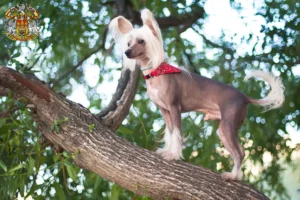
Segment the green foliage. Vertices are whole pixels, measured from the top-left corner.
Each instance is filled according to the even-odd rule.
[[[300,25],[299,21],[300,3],[295,0],[282,1],[266,0],[256,7],[257,12],[256,16],[265,21],[261,30],[262,37],[258,39],[251,33],[240,38],[235,35],[229,35],[225,30],[217,39],[202,31],[210,16],[206,13],[203,19],[197,20],[189,29],[200,37],[199,42],[180,34],[178,26],[162,30],[167,54],[170,59],[196,73],[209,75],[214,79],[232,85],[251,97],[260,98],[268,92],[264,83],[254,80],[244,83],[243,78],[247,69],[264,69],[281,76],[286,89],[286,102],[282,108],[264,113],[258,106],[249,105],[247,117],[239,133],[240,139],[247,155],[243,170],[245,181],[257,188],[273,199],[288,199],[287,186],[283,184],[283,170],[292,163],[292,153],[300,150],[298,145],[292,147],[287,126],[299,130],[300,86],[299,68],[300,36]],[[115,14],[115,10],[110,1],[59,1],[47,0],[42,2],[37,0],[25,1],[38,10],[41,16],[41,36],[35,41],[13,42],[0,33],[0,64],[17,69],[23,73],[34,73],[58,92],[62,92],[68,96],[77,91],[79,84],[83,87],[86,94],[87,105],[95,114],[106,104],[110,96],[97,87],[112,80],[116,82],[120,71],[120,58],[115,51],[111,51],[112,41],[106,35],[107,24]],[[9,97],[0,99],[0,112],[4,111],[8,114],[0,119],[0,183],[0,196],[4,199],[15,199],[17,195],[30,196],[34,199],[150,199],[146,197],[139,197],[115,184],[103,179],[95,174],[79,168],[72,161],[78,152],[58,152],[42,139],[42,134],[38,130],[38,126],[31,117],[31,111],[26,108],[27,103],[25,99],[13,100]],[[217,122],[204,122],[201,114],[192,112],[182,116],[183,132],[187,138],[183,154],[186,162],[203,166],[217,172],[230,170],[233,164],[216,135]],[[164,123],[160,112],[149,99],[146,93],[144,81],[140,81],[137,94],[129,114],[117,133],[136,145],[153,151],[160,145],[157,141],[162,137]],[[188,15],[203,8],[207,1],[146,1],[130,0],[133,9],[139,10],[145,7],[153,10],[155,16],[165,17],[169,12],[171,16]],[[0,4],[0,17],[11,7],[23,1],[14,1],[2,0]],[[239,13],[244,10],[242,1],[230,0],[232,8]],[[50,129],[59,134],[60,130],[59,125],[69,119],[63,118],[54,121]],[[246,45],[250,50],[243,53],[237,52],[241,45]],[[263,159],[264,154],[270,155],[271,161],[267,166]],[[95,70],[94,76],[85,77],[86,72],[91,69]],[[261,170],[257,175],[250,167],[257,167]],[[89,124],[91,134],[95,129],[94,124]],[[3,26],[0,20],[0,32],[3,33]],[[96,79],[92,84],[90,79]]]
[[[56,132],[57,133],[61,132],[60,131],[60,124],[61,124],[68,121],[68,118],[66,117],[62,118],[64,119],[59,119],[54,121],[54,122],[51,126],[51,130]]]
[[[92,133],[94,129],[95,125],[94,124],[90,124],[89,127],[89,132]]]
[[[9,98],[2,99],[1,107],[5,110],[14,110],[15,106],[17,106],[17,110],[12,112],[9,116],[0,119],[0,155],[1,159],[0,164],[0,181],[7,184],[1,184],[0,196],[6,199],[13,199],[17,190],[23,197],[25,188],[28,182],[34,183],[30,178],[35,174],[38,169],[34,166],[41,161],[42,151],[39,143],[40,135],[36,130],[36,125],[29,116],[29,111],[25,108],[23,103],[18,100],[14,101]]]

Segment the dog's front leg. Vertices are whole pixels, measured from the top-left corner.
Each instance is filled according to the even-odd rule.
[[[166,124],[166,128],[165,133],[163,140],[164,144],[164,147],[158,149],[156,152],[161,155],[164,159],[169,160],[177,160],[184,157],[182,155],[183,138],[182,140],[181,129],[181,115],[180,110],[175,107],[170,108],[172,109],[167,110],[163,108],[160,108]]]

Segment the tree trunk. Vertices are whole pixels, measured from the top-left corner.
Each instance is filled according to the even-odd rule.
[[[269,199],[256,190],[240,182],[226,182],[221,179],[220,175],[204,168],[179,161],[166,161],[154,153],[140,148],[117,136],[95,116],[85,108],[78,104],[71,102],[64,97],[55,93],[46,85],[38,81],[32,80],[17,72],[11,69],[0,66],[0,94],[7,94],[9,90],[18,96],[22,96],[28,99],[29,103],[36,105],[36,111],[33,115],[45,137],[54,144],[58,145],[68,152],[79,152],[74,160],[77,165],[81,167],[92,171],[98,174],[104,178],[108,179],[139,195],[151,197],[155,199],[180,199],[185,200],[208,199]],[[69,120],[60,124],[60,131],[58,134],[50,129],[55,120],[62,119],[67,116]],[[93,123],[95,128],[90,133],[90,126]]]

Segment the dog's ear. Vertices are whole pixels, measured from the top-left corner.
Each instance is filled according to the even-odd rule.
[[[133,29],[133,27],[130,21],[129,21],[125,18],[121,16],[118,16],[111,21],[109,25],[109,30],[111,34],[115,40],[116,44],[121,44],[122,53],[123,57],[123,67],[130,69],[132,71],[136,70],[135,69],[136,64],[136,60],[127,58],[124,53],[127,48],[128,48],[127,45],[126,41],[123,39],[125,38],[124,35]]]
[[[131,23],[131,22],[122,16],[117,16],[119,17],[114,18],[110,23],[109,27],[110,33],[111,31],[115,38],[119,35],[123,35],[127,33],[134,28],[133,27]]]
[[[153,34],[159,38],[161,38],[161,35],[160,30],[158,24],[153,15],[151,11],[147,9],[144,9],[143,11],[142,9],[141,16],[143,23],[143,25],[148,26],[153,33]]]
[[[133,27],[130,21],[125,18],[121,16],[122,17],[118,17],[118,27],[121,33],[124,34],[128,33],[129,31],[133,29]]]

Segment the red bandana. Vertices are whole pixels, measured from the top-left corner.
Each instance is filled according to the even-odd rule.
[[[152,77],[161,75],[166,74],[177,73],[181,73],[181,70],[180,69],[173,66],[165,62],[164,62],[162,63],[161,63],[159,67],[154,70],[149,74],[143,76],[145,80],[150,79]]]

